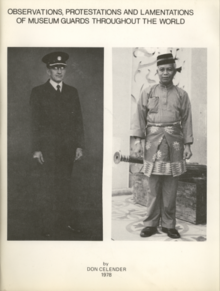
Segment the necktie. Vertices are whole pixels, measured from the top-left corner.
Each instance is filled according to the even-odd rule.
[[[60,85],[57,85],[57,89],[56,93],[57,91],[57,96],[60,96],[61,92],[60,89]]]

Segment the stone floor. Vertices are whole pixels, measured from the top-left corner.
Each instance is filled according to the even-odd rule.
[[[191,223],[181,220],[177,219],[176,227],[180,234],[182,238],[174,240],[170,238],[158,228],[158,232],[154,235],[150,237],[146,238],[140,237],[140,232],[143,227],[143,221],[145,217],[146,213],[146,207],[142,206],[138,204],[134,204],[132,195],[120,195],[118,196],[113,196],[112,201],[112,240],[137,241],[144,241],[142,240],[153,241],[200,241],[198,242],[206,241],[206,225],[195,225]]]

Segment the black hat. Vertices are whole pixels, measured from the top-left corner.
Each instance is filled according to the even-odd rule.
[[[170,64],[175,63],[175,59],[174,59],[172,54],[170,53],[166,53],[168,54],[162,54],[157,57],[157,66],[166,64]]]
[[[54,52],[50,53],[46,55],[42,58],[42,60],[47,66],[48,67],[54,66],[57,65],[62,65],[66,66],[66,61],[68,60],[69,56],[67,53],[63,52]]]

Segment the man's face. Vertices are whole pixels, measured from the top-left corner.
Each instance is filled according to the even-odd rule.
[[[160,81],[162,84],[166,85],[172,82],[173,79],[175,75],[176,71],[174,65],[175,64],[167,64],[163,65],[159,65],[157,70]]]
[[[50,77],[54,82],[59,83],[63,80],[66,72],[66,67],[61,65],[56,65],[58,66],[52,66],[52,67],[47,69],[47,72]]]

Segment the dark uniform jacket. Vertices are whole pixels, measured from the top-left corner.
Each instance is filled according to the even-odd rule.
[[[52,158],[62,152],[74,160],[76,148],[84,148],[84,140],[82,116],[77,89],[64,83],[63,84],[62,91],[59,96],[54,88],[48,80],[46,83],[37,87],[33,88],[30,100],[31,107],[32,141],[32,152],[41,151],[45,159],[48,156]]]
[[[69,214],[72,213],[68,208],[73,204],[71,199],[74,189],[71,190],[71,177],[72,169],[76,153],[76,148],[84,148],[83,125],[80,104],[78,94],[75,88],[63,83],[62,92],[57,92],[48,80],[46,83],[34,88],[31,93],[30,103],[31,107],[32,147],[32,152],[41,151],[45,162],[41,166],[35,158],[33,161],[33,181],[35,197],[35,206],[38,210],[43,227],[50,227],[54,221],[58,218],[58,213],[62,216],[57,220],[69,219]]]

